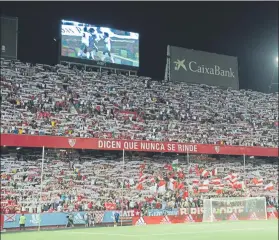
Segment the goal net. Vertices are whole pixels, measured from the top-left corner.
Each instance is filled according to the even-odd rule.
[[[220,198],[204,199],[203,204],[203,222],[224,221],[250,220],[260,220],[267,219],[266,204],[266,197],[250,197],[248,198]]]

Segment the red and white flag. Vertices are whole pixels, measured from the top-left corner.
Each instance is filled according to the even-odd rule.
[[[208,186],[209,184],[209,180],[207,179],[208,180],[204,180],[203,185],[204,186]]]
[[[254,184],[257,186],[263,186],[263,179],[261,178],[262,179],[257,179],[256,183]]]
[[[150,182],[155,183],[155,179],[154,176],[151,176],[150,178]]]
[[[212,176],[217,176],[217,168],[215,169],[213,169],[212,172]]]
[[[218,179],[213,179],[211,182],[212,184],[217,185],[221,184],[221,179],[217,178]]]
[[[201,174],[202,177],[208,177],[210,174],[211,173],[206,170],[203,170]]]
[[[202,185],[198,187],[198,191],[201,193],[204,193],[209,191],[209,190],[208,186],[204,186]]]
[[[238,178],[231,178],[230,181],[232,184],[236,183],[238,180]]]
[[[245,185],[243,181],[240,182],[238,181],[233,184],[233,188],[238,189],[244,189]]]
[[[179,183],[178,185],[177,183],[177,189],[181,189],[180,190],[185,188],[185,185],[183,183]]]
[[[222,189],[220,190],[224,189],[224,184],[219,184],[221,185],[216,185],[212,187],[215,189]]]
[[[173,191],[177,188],[178,183],[173,179],[171,178],[168,185],[168,188]]]
[[[232,173],[231,175],[230,173],[231,179],[237,178],[237,174],[236,173]]]
[[[224,176],[224,180],[230,180],[231,178],[231,176],[229,175],[225,177]]]
[[[164,193],[166,190],[166,182],[162,180],[161,180],[158,185],[158,193]]]
[[[272,182],[269,183],[269,184],[264,187],[264,189],[269,191],[274,190],[274,186]]]
[[[145,175],[141,175],[139,179],[139,182],[142,183],[146,181],[147,179],[147,175],[143,174]]]
[[[199,184],[201,182],[197,179],[195,179],[191,181],[193,182],[191,183],[195,184]]]

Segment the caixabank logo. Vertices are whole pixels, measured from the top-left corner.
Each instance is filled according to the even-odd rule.
[[[177,71],[189,71],[194,73],[211,75],[225,77],[231,78],[235,78],[235,74],[232,68],[224,69],[217,65],[209,66],[204,65],[199,63],[195,61],[186,61],[186,59],[181,59],[183,60],[177,59],[178,60],[174,61],[174,70]]]

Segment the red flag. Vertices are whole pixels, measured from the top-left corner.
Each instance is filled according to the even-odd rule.
[[[158,187],[160,187],[166,184],[167,183],[163,180],[162,180],[158,183]]]
[[[200,174],[199,169],[197,164],[195,167],[196,176],[200,176]]]
[[[237,182],[233,183],[233,188],[238,189],[242,189],[244,186],[244,182],[235,181]]]
[[[167,166],[167,170],[170,171],[174,170],[173,169],[172,165],[168,164]]]
[[[223,190],[221,189],[219,189],[217,190],[216,191],[217,194],[222,194],[223,192]]]
[[[185,175],[184,176],[183,172],[179,172],[178,175],[178,176],[180,179],[184,179]]]
[[[183,193],[183,197],[181,198],[186,199],[188,196],[188,191],[186,191]]]
[[[258,186],[262,186],[263,184],[263,179],[259,179],[255,178],[251,181],[256,185]]]
[[[274,189],[274,186],[272,182],[269,183],[269,184],[264,187],[264,189],[270,191]]]
[[[182,189],[185,188],[184,184],[183,183],[179,183],[177,187],[178,189]]]
[[[137,190],[143,190],[143,185],[141,183],[137,186]]]
[[[258,183],[258,179],[257,178],[253,178],[252,181],[255,185]]]

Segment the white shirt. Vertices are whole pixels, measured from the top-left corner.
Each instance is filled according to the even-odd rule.
[[[82,43],[86,45],[88,48],[89,44],[89,40],[90,34],[86,32],[84,32],[84,36],[82,36]]]
[[[62,211],[62,206],[60,204],[57,208],[57,211],[60,212]]]
[[[111,48],[111,41],[109,37],[108,37],[104,39],[106,49],[107,48],[110,52]]]

